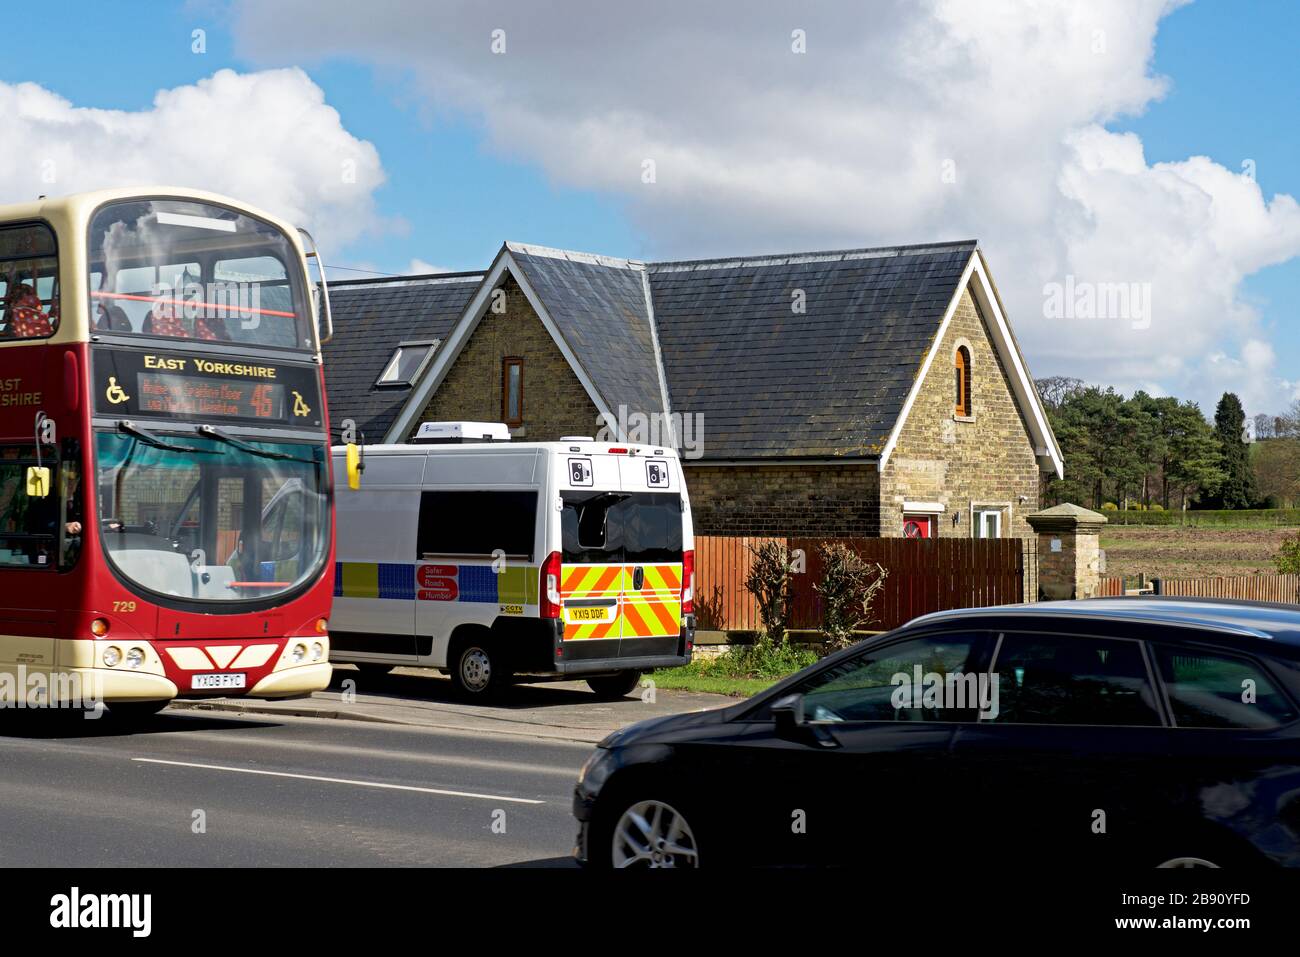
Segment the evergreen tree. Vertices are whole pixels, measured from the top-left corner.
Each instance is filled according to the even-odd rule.
[[[1252,507],[1259,499],[1255,476],[1249,460],[1249,447],[1245,439],[1245,412],[1240,400],[1234,393],[1224,393],[1216,408],[1214,432],[1219,446],[1225,478],[1217,494],[1211,498],[1212,507],[1228,509],[1243,509]]]

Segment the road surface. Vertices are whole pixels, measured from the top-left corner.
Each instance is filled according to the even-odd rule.
[[[576,828],[569,809],[572,786],[591,745],[561,741],[302,717],[253,717],[169,710],[141,728],[127,729],[107,718],[93,721],[48,713],[0,715],[0,866],[473,866],[567,866]]]

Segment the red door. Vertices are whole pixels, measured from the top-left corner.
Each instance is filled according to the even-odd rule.
[[[933,537],[933,529],[934,515],[909,515],[905,514],[903,518],[903,529],[904,537],[911,538],[928,538]]]

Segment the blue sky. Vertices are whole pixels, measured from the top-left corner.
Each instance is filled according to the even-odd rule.
[[[331,260],[401,274],[416,260],[453,270],[483,268],[505,238],[639,258],[668,258],[699,253],[699,247],[679,244],[671,230],[648,231],[625,195],[560,184],[542,161],[504,157],[492,147],[483,116],[430,109],[407,67],[382,72],[361,59],[342,59],[327,51],[297,62],[321,88],[347,132],[376,146],[388,180],[373,194],[381,216],[404,223],[359,238],[344,248],[332,248],[327,236],[317,236]],[[1141,136],[1148,164],[1205,155],[1234,173],[1250,158],[1266,200],[1278,192],[1300,197],[1300,131],[1292,121],[1294,91],[1300,87],[1300,60],[1293,53],[1300,36],[1300,16],[1292,3],[1201,0],[1161,19],[1155,38],[1155,71],[1170,79],[1169,93],[1138,117],[1123,117],[1108,124],[1110,131],[1132,131]],[[223,3],[54,2],[42,4],[41,21],[58,23],[65,50],[55,53],[41,37],[9,44],[0,66],[0,81],[33,81],[82,107],[146,111],[159,90],[191,84],[226,66],[246,73],[269,65],[238,58],[230,20]],[[1300,265],[1293,259],[1247,278],[1238,295],[1257,308],[1273,349],[1281,359],[1300,353],[1300,327],[1291,314],[1300,283]],[[1036,374],[1069,373],[1045,348],[1041,360],[1033,355],[1033,332],[1024,337]],[[804,228],[797,243],[807,249],[845,244],[842,232],[828,232],[825,243]],[[206,30],[206,53],[191,52],[191,31]],[[759,238],[759,248],[725,249],[737,253],[771,251],[771,241]],[[1093,364],[1084,377],[1104,381],[1105,365]],[[1286,397],[1257,401],[1284,408]],[[1120,385],[1143,380],[1115,373]],[[945,237],[917,234],[916,241]]]
[[[304,66],[350,133],[378,147],[388,179],[377,195],[383,215],[404,219],[410,228],[362,240],[343,250],[331,250],[326,236],[316,237],[330,259],[366,264],[381,272],[404,273],[414,258],[450,270],[483,269],[506,238],[636,257],[641,243],[614,201],[574,189],[555,188],[537,169],[498,157],[481,147],[482,131],[468,118],[433,118],[407,91],[406,77],[379,73],[364,65],[333,60]],[[235,55],[225,15],[179,4],[153,3],[144,17],[139,2],[55,0],[42,5],[42,16],[61,24],[63,43],[85,55],[51,56],[43,43],[15,43],[0,61],[0,80],[11,83],[33,81],[81,106],[136,111],[148,108],[158,90],[193,83],[222,68],[255,69]],[[194,29],[206,30],[206,53],[193,54],[191,36]]]
[[[1155,69],[1173,81],[1169,94],[1140,117],[1112,124],[1116,130],[1132,130],[1143,138],[1148,162],[1175,161],[1193,155],[1206,155],[1230,169],[1241,170],[1243,161],[1254,160],[1256,178],[1267,197],[1280,192],[1300,197],[1300,127],[1294,122],[1296,89],[1300,89],[1300,60],[1295,53],[1300,37],[1300,6],[1285,0],[1252,0],[1248,3],[1213,0],[1178,9],[1162,23],[1156,42]],[[1247,297],[1259,307],[1280,355],[1300,356],[1300,319],[1296,316],[1300,281],[1300,263],[1293,261],[1266,268],[1246,279],[1243,288]]]

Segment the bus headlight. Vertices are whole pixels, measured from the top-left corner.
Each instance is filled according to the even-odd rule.
[[[291,659],[295,664],[303,662],[307,655],[307,648],[305,644],[299,643],[292,648],[290,655]]]
[[[138,669],[145,663],[146,657],[145,651],[141,648],[137,647],[132,647],[126,654],[126,662],[129,667],[133,669]]]
[[[313,660],[319,660],[324,654],[324,646],[319,642],[314,642],[311,647],[311,656]]]
[[[118,647],[114,646],[107,647],[103,654],[103,661],[106,666],[111,668],[117,666],[122,660],[122,652]]]

